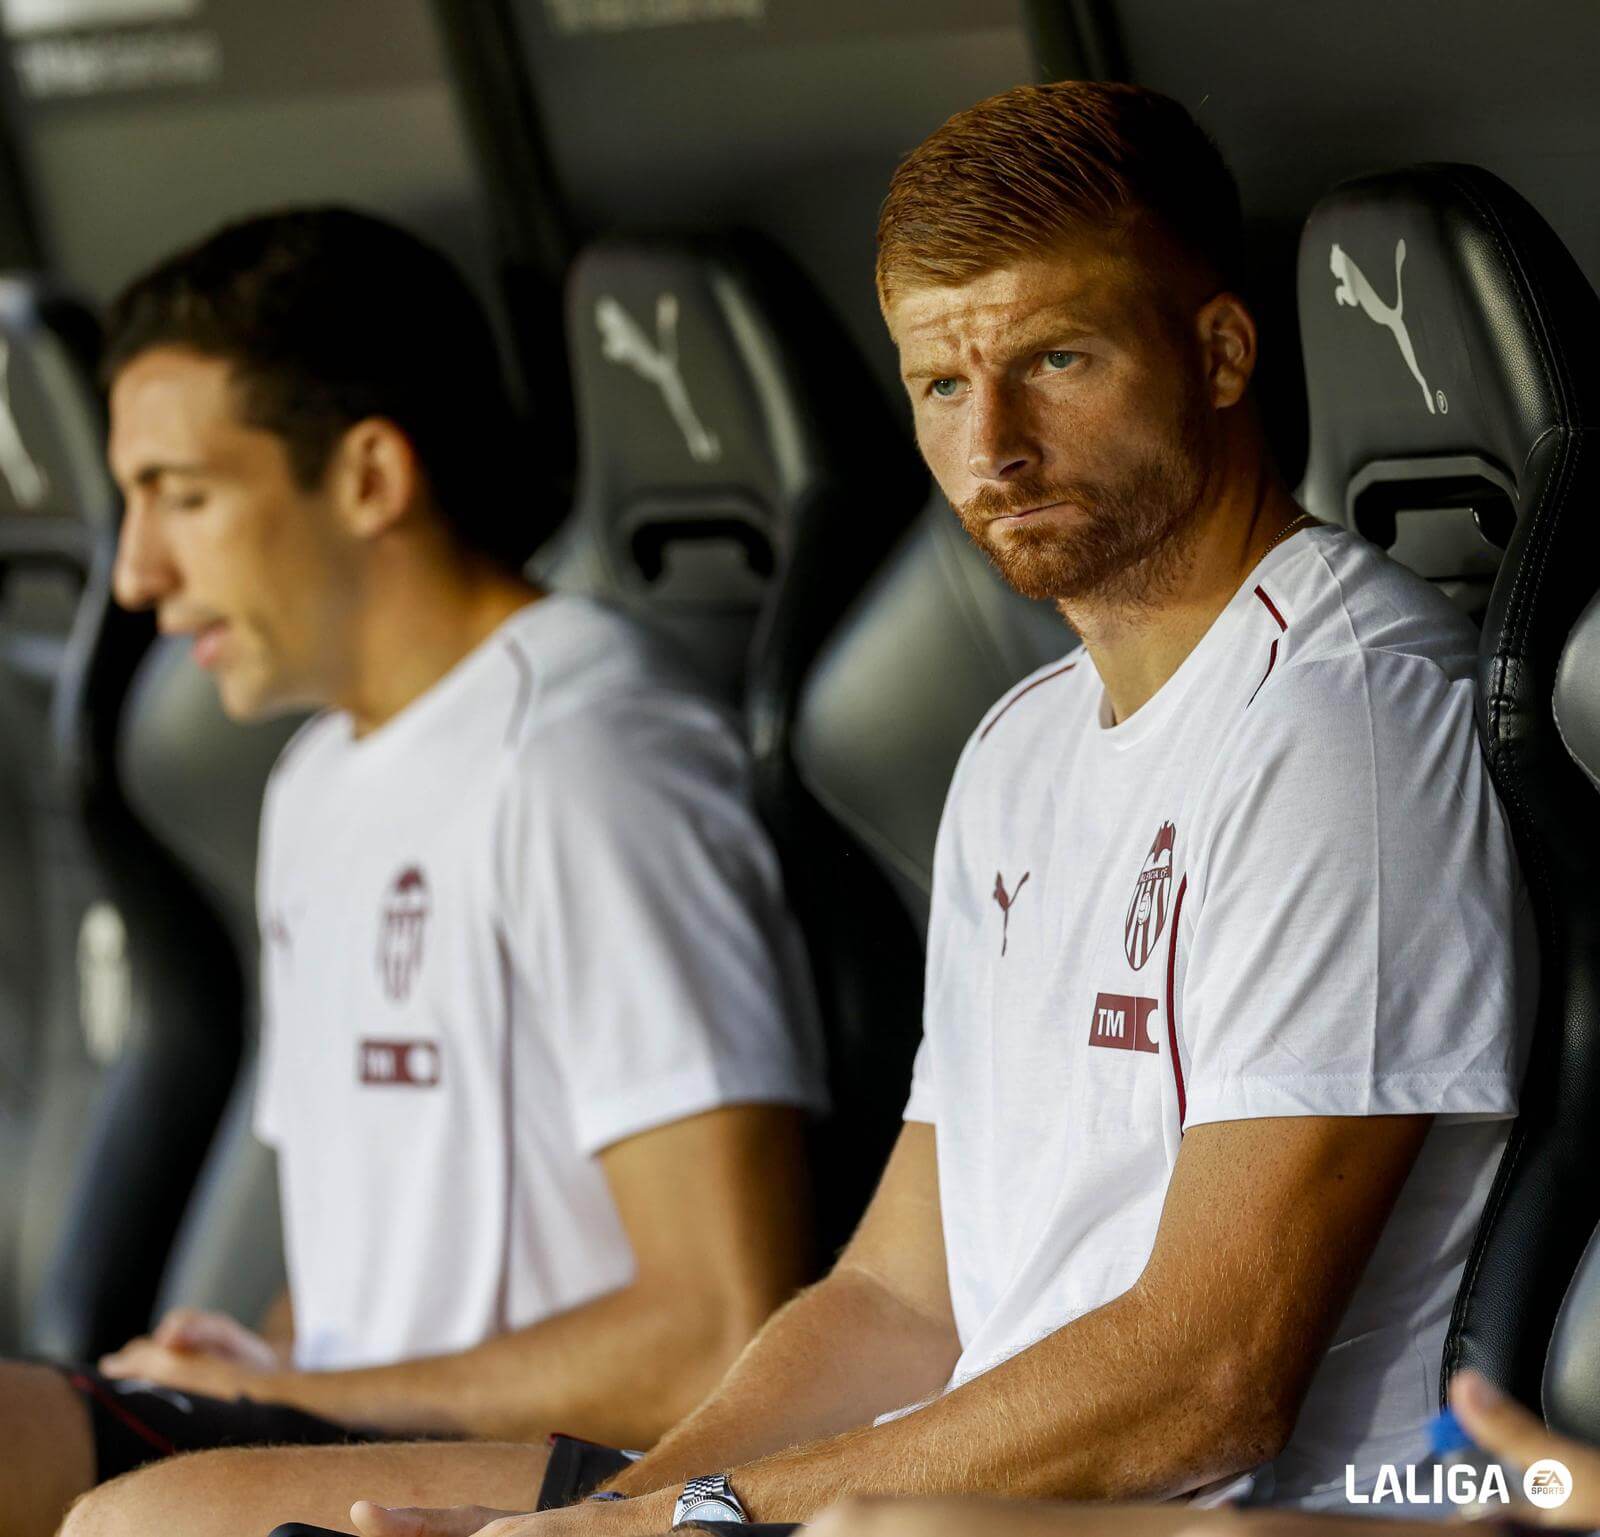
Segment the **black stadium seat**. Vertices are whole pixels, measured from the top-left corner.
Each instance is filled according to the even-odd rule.
[[[14,274],[0,280],[0,1169],[0,1348],[14,1348],[22,1335],[22,1313],[54,1226],[49,1189],[28,1181],[29,1151],[37,1135],[54,1130],[39,1089],[48,1078],[88,1070],[93,1045],[80,1029],[77,936],[95,889],[54,751],[52,711],[59,674],[83,644],[72,629],[84,587],[104,579],[118,507],[98,457],[104,427],[91,384],[98,330],[87,310],[39,282]]]
[[[580,444],[575,510],[533,566],[543,580],[612,600],[676,642],[717,696],[745,704],[756,762],[758,800],[778,846],[791,898],[808,941],[829,1043],[835,1114],[819,1144],[820,1225],[829,1244],[846,1235],[880,1166],[881,1133],[858,1125],[857,1083],[874,1069],[851,1045],[877,1024],[865,1015],[873,968],[860,957],[863,934],[839,935],[836,919],[877,876],[847,855],[792,779],[788,733],[799,679],[834,620],[914,514],[924,483],[915,455],[864,364],[805,279],[773,246],[747,236],[605,240],[578,255],[568,281],[568,326]]]
[[[1,535],[5,571],[64,570],[72,582],[71,624],[63,641],[22,626],[6,630],[7,681],[33,667],[33,687],[48,687],[47,799],[36,806],[32,829],[45,982],[39,1045],[28,1074],[31,1123],[17,1193],[16,1268],[21,1345],[66,1358],[92,1356],[145,1328],[174,1231],[232,1082],[239,1046],[240,980],[232,952],[195,888],[143,826],[125,798],[116,757],[125,699],[155,629],[149,615],[127,615],[109,597],[119,506],[104,465],[104,416],[93,376],[94,326],[83,310],[17,282],[0,292],[0,331],[11,412],[0,412],[0,473],[18,504],[20,486],[37,485],[35,504],[9,508]],[[166,970],[149,962],[153,953],[170,957]]]
[[[1596,1228],[1564,1300],[1547,1357],[1543,1385],[1543,1408],[1549,1424],[1556,1430],[1600,1447],[1600,1230]],[[1591,601],[1571,631],[1561,657],[1554,692],[1554,715],[1565,746],[1596,790],[1600,792],[1600,596]]]
[[[118,770],[131,808],[212,913],[242,983],[234,1013],[220,996],[199,1026],[239,1045],[243,1055],[232,1094],[165,1267],[156,1313],[178,1304],[221,1309],[253,1325],[284,1286],[284,1271],[275,1161],[251,1132],[259,1024],[258,993],[259,936],[254,889],[261,803],[270,770],[282,748],[305,718],[295,714],[248,726],[231,722],[221,709],[214,681],[194,663],[187,640],[161,640],[147,654],[128,692],[118,746]],[[186,951],[142,952],[136,960],[151,972],[171,975],[183,969]]]
[[[803,780],[826,810],[879,862],[922,937],[926,933],[935,838],[945,795],[962,747],[986,710],[1019,679],[1077,644],[1052,604],[1025,600],[1008,587],[966,536],[949,504],[936,492],[911,530],[830,640],[805,686],[797,734],[797,756]],[[913,1001],[920,990],[920,973],[909,982]],[[916,1023],[908,1045],[914,1049],[921,1027]]]
[[[844,1018],[852,1031],[837,1047],[854,1067],[849,1085],[852,1118],[871,1136],[860,1140],[842,1177],[863,1180],[865,1196],[898,1132],[921,1028],[922,967],[935,837],[948,783],[965,740],[994,701],[1028,672],[1077,645],[1052,605],[1025,600],[1007,587],[965,535],[944,498],[935,495],[892,556],[851,608],[823,650],[801,692],[793,752],[800,780],[835,825],[837,841],[871,855],[884,879],[838,882],[827,911],[835,932],[834,953],[853,959],[859,1002]],[[825,890],[814,905],[827,906]]]
[[[1310,410],[1310,454],[1301,498],[1315,514],[1350,524],[1447,588],[1481,620],[1479,728],[1484,750],[1508,815],[1532,898],[1542,970],[1535,1034],[1521,1104],[1458,1295],[1445,1352],[1444,1374],[1473,1365],[1526,1403],[1535,1403],[1556,1313],[1600,1211],[1600,1124],[1592,1105],[1600,1080],[1600,929],[1600,802],[1560,745],[1550,706],[1561,645],[1598,582],[1591,514],[1600,497],[1597,415],[1600,405],[1600,302],[1559,240],[1527,203],[1496,177],[1468,165],[1430,165],[1346,182],[1315,206],[1301,240],[1298,286]]]

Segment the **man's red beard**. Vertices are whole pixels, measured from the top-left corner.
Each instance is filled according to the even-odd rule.
[[[1014,589],[1027,598],[1072,602],[1087,598],[1137,605],[1158,596],[1181,565],[1201,499],[1204,477],[1197,447],[1188,433],[1183,451],[1143,459],[1116,485],[1086,481],[1050,481],[1034,476],[1008,482],[1004,489],[985,487],[956,510],[967,533]],[[1059,502],[1068,504],[1063,516],[991,528],[993,517]]]

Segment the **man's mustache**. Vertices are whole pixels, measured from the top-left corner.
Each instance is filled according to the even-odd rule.
[[[1085,482],[1047,482],[1040,480],[1017,480],[1004,487],[983,487],[957,508],[961,520],[969,526],[981,525],[995,518],[1059,503],[1066,503],[1091,511],[1100,503],[1099,488]]]

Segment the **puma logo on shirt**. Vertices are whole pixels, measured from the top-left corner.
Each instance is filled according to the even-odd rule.
[[[1001,873],[997,871],[993,896],[1003,915],[1002,956],[1006,955],[1010,909],[1032,872],[1025,872],[1018,882],[1014,891],[1007,894]]]

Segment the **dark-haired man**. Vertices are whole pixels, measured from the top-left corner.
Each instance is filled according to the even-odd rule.
[[[366,1442],[428,1433],[443,1438],[434,1469],[392,1486],[452,1496],[480,1469],[463,1437],[534,1438],[558,1426],[645,1446],[707,1390],[764,1318],[805,1276],[801,1109],[819,1102],[819,1074],[803,966],[771,850],[751,812],[746,758],[734,726],[636,625],[587,598],[532,589],[502,557],[524,530],[506,469],[511,424],[487,320],[445,259],[397,228],[351,212],[319,209],[251,220],[174,257],[124,294],[109,324],[110,464],[126,499],[114,594],[192,642],[233,718],[320,707],[276,765],[264,808],[260,876],[265,1032],[257,1127],[278,1156],[290,1284],[287,1338],[272,1341],[221,1315],[180,1313],[91,1369],[0,1368],[0,1530],[21,1535],[52,1530],[72,1495],[163,1454],[219,1445]],[[530,1449],[533,1469],[499,1481],[507,1498],[525,1497],[543,1457]]]
[[[1088,1500],[1243,1492],[1315,1508],[1421,1450],[1450,1303],[1516,1100],[1530,977],[1513,939],[1520,902],[1511,840],[1475,742],[1470,626],[1431,589],[1343,531],[1312,525],[1275,473],[1249,393],[1257,331],[1238,290],[1239,201],[1217,151],[1176,102],[1132,87],[1068,83],[1009,91],[951,119],[898,168],[880,222],[878,285],[929,466],[976,541],[1019,590],[1056,600],[1085,647],[1024,681],[989,711],[960,758],[938,839],[929,941],[926,1030],[902,1135],[863,1223],[831,1274],[773,1318],[711,1396],[640,1461],[615,1467],[605,1500],[499,1519],[492,1537],[641,1537],[694,1517],[803,1521],[844,1495],[968,1492]],[[119,1529],[155,1533],[185,1502],[264,1488],[265,1459],[175,1468],[86,1513],[71,1537]],[[351,1517],[367,1537],[454,1537],[492,1522],[488,1508],[396,1512],[367,1501]],[[293,1511],[268,1499],[264,1525]]]

